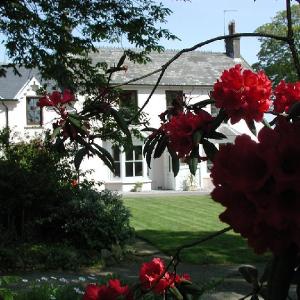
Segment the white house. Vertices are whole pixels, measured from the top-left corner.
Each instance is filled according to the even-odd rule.
[[[134,140],[134,151],[127,153],[112,148],[109,142],[102,143],[111,153],[116,162],[117,174],[112,174],[109,170],[101,161],[94,158],[84,160],[83,167],[95,169],[94,178],[105,183],[105,188],[113,190],[130,191],[138,183],[142,183],[142,190],[184,190],[191,186],[197,189],[210,189],[211,185],[209,165],[205,162],[200,163],[195,177],[190,176],[187,164],[182,164],[178,176],[174,178],[169,154],[165,153],[158,159],[152,161],[150,170],[142,155],[143,141]],[[186,94],[194,103],[207,98],[216,80],[222,72],[238,63],[242,64],[246,68],[251,68],[240,56],[239,49],[239,38],[226,41],[226,53],[203,52],[197,51],[185,53],[168,68],[162,80],[145,109],[150,118],[150,126],[158,128],[161,124],[158,115],[166,109],[175,94]],[[47,108],[41,109],[35,105],[38,101],[36,90],[41,84],[38,74],[32,70],[27,70],[20,68],[21,77],[16,76],[8,70],[6,78],[0,78],[0,128],[8,126],[22,135],[32,136],[43,132],[44,128],[51,128],[52,121],[56,116],[52,110]],[[124,64],[129,66],[127,71],[114,73],[111,83],[120,84],[149,73],[159,68],[175,55],[178,51],[166,50],[163,54],[154,53],[150,55],[152,62],[142,66],[125,60]],[[143,105],[157,80],[157,74],[122,87],[139,107]],[[94,62],[106,62],[111,66],[117,63],[123,53],[123,49],[111,48],[101,48],[97,54],[92,57]],[[219,130],[227,135],[231,141],[240,133],[250,133],[245,123],[242,121],[232,126],[223,123]],[[78,105],[82,99],[80,97]]]

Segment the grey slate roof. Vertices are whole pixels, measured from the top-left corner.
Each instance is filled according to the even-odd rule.
[[[183,54],[179,59],[172,63],[166,71],[159,85],[174,86],[212,86],[216,80],[224,70],[234,66],[237,62],[248,68],[250,67],[243,59],[235,60],[229,57],[224,53],[218,53],[194,51]],[[123,63],[129,67],[127,72],[122,71],[114,73],[112,79],[112,83],[123,83],[127,81],[144,75],[158,69],[174,56],[179,51],[175,50],[166,50],[162,53],[152,53],[148,56],[153,60],[146,64],[137,64],[127,60]],[[34,77],[40,81],[41,79],[37,70],[30,70],[23,68],[18,68],[22,76],[20,77],[14,74],[12,69],[8,69],[6,77],[0,77],[0,99],[14,99],[16,95],[28,80]],[[109,67],[115,66],[118,62],[124,51],[119,48],[101,48],[98,53],[92,54],[91,57],[94,63],[99,62],[107,62]],[[159,75],[160,74],[156,74],[131,84],[148,85],[154,85]]]
[[[24,85],[25,83],[35,77],[38,79],[38,73],[36,70],[32,70],[26,69],[22,67],[18,69],[20,73],[23,76],[19,77],[19,76],[14,74],[12,68],[7,69],[6,76],[7,77],[0,77],[0,98],[7,99],[14,99],[16,95]]]
[[[218,53],[194,51],[185,53],[170,65],[161,81],[160,85],[191,86],[212,86],[224,69],[228,69],[238,63],[240,63],[247,68],[250,66],[242,59],[235,60],[229,57],[224,53]],[[127,81],[144,75],[158,69],[174,56],[179,51],[175,50],[166,50],[162,53],[157,53],[153,52],[149,56],[152,60],[151,62],[144,65],[131,62],[126,59],[124,65],[128,65],[128,71],[126,72],[122,71],[114,73],[112,80],[113,83],[122,83]],[[93,54],[91,57],[94,62],[107,62],[109,67],[115,67],[123,53],[123,50],[119,48],[101,48],[98,53]],[[150,85],[154,85],[159,74],[156,74],[139,81],[135,84]]]

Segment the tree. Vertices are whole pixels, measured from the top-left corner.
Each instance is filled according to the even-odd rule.
[[[168,9],[152,0],[115,0],[107,1],[85,0],[28,0],[24,1],[18,0],[3,0],[0,5],[0,31],[6,38],[2,41],[6,47],[8,56],[12,63],[8,65],[15,68],[17,73],[17,66],[23,66],[27,68],[38,68],[44,79],[53,79],[57,82],[59,87],[66,87],[84,92],[92,92],[94,88],[99,86],[105,79],[103,72],[99,72],[99,68],[106,69],[105,63],[93,65],[89,54],[97,51],[97,46],[100,41],[118,42],[124,37],[134,46],[141,50],[137,53],[130,50],[125,51],[125,55],[139,62],[147,62],[146,55],[151,51],[162,51],[163,47],[159,45],[159,40],[163,38],[172,39],[176,38],[169,31],[158,26],[166,21],[166,17],[172,12]],[[6,70],[2,68],[2,75]]]
[[[289,47],[287,43],[275,39],[259,38],[261,43],[260,50],[258,54],[258,62],[253,65],[256,70],[263,69],[273,82],[274,84],[278,84],[280,80],[284,79],[289,82],[294,82],[298,80],[298,77]],[[279,11],[271,22],[263,25],[257,28],[255,32],[273,34],[285,36],[287,35],[287,26],[286,11]],[[295,44],[297,49],[300,50],[300,8],[299,3],[291,6]]]

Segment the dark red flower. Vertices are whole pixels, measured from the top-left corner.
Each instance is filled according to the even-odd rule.
[[[231,120],[232,124],[236,123],[242,119],[249,121],[255,120],[256,121],[261,121],[265,112],[269,109],[271,103],[270,98],[272,89],[271,82],[267,77],[263,71],[255,73],[250,70],[243,70],[241,65],[237,65],[232,68],[223,72],[220,79],[214,85],[214,89],[212,93],[213,98],[216,100],[216,107],[224,109]]]
[[[122,286],[120,281],[117,279],[112,279],[110,280],[109,280],[107,285],[97,286],[99,285],[89,284],[86,288],[85,293],[83,299],[84,300],[115,300],[122,299],[131,300],[133,299],[132,294],[128,286],[127,285],[123,286]]]
[[[288,112],[289,108],[295,103],[300,101],[300,82],[292,83],[286,83],[283,79],[277,86],[275,89],[274,94],[275,92],[274,108],[275,112],[279,113]]]
[[[172,282],[172,279],[169,273],[165,271],[165,265],[163,261],[159,258],[154,258],[153,260],[149,262],[143,263],[140,269],[140,275],[139,275],[142,286],[142,288],[147,290],[153,288],[153,292],[160,294],[164,293],[167,288],[169,287]]]
[[[123,299],[130,300],[132,299],[132,295],[128,286],[129,285],[122,286],[120,281],[117,279],[111,279],[110,281],[109,279],[108,285],[100,294],[99,300],[116,300],[121,298],[122,297]]]
[[[202,109],[198,114],[194,114],[191,112],[185,113],[181,113],[177,115],[172,117],[170,121],[163,125],[162,129],[169,138],[171,148],[176,151],[179,157],[183,158],[189,155],[194,145],[193,142],[193,133],[199,129],[205,132],[208,128],[208,123],[212,120],[212,116],[208,113]]]
[[[40,98],[37,104],[37,105],[41,107],[48,106],[55,106],[65,104],[75,100],[75,96],[74,95],[70,90],[66,89],[65,89],[63,93],[62,93],[58,91],[54,91],[50,94],[48,94]]]
[[[212,175],[213,181],[216,186],[220,184],[232,186],[235,190],[248,191],[256,190],[263,186],[269,175],[269,171],[266,163],[264,159],[260,157],[257,144],[256,142],[246,135],[242,135],[237,137],[234,144],[228,144],[222,147],[216,156],[212,170]]]
[[[99,297],[101,293],[105,287],[106,286],[99,286],[95,284],[90,284],[86,287],[85,292],[83,299],[84,300],[97,300],[101,299]]]
[[[212,198],[227,208],[220,216],[221,220],[231,225],[233,229],[247,239],[249,244],[258,254],[270,250],[277,255],[294,243],[300,248],[300,239],[299,235],[300,221],[300,122],[289,123],[285,118],[281,117],[274,129],[264,127],[258,134],[259,143],[251,141],[249,137],[243,136],[238,137],[234,145],[227,145],[221,148],[214,161],[214,166],[211,174],[216,187],[211,194]]]

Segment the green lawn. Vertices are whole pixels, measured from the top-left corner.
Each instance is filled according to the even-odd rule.
[[[178,246],[206,236],[228,226],[229,225],[220,222],[218,216],[224,209],[218,204],[211,200],[209,196],[159,196],[143,196],[139,197],[124,197],[124,203],[130,210],[132,214],[131,223],[135,229],[138,236],[150,242],[162,251],[171,255]],[[223,264],[230,263],[252,263],[265,261],[267,257],[258,256],[254,254],[252,250],[248,248],[247,242],[238,235],[231,231],[195,247],[182,251],[181,259],[186,262],[206,264],[213,263]]]

